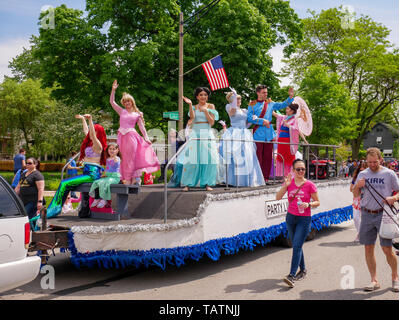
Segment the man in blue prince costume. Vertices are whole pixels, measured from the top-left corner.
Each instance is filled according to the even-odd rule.
[[[262,143],[256,141],[264,141],[269,142],[275,139],[276,134],[271,123],[273,111],[279,110],[285,108],[293,102],[294,91],[291,87],[288,92],[289,98],[283,102],[275,102],[267,101],[268,88],[264,85],[260,85],[256,87],[257,100],[251,101],[248,106],[247,121],[255,125],[253,128],[253,137],[255,141],[257,150],[256,151],[265,181],[269,180],[273,156],[273,143]]]

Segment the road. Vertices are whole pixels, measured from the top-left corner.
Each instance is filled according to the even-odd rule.
[[[49,282],[44,280],[45,275],[41,274],[31,283],[4,293],[0,295],[0,300],[95,300],[99,299],[112,300],[279,300],[295,300],[299,299],[312,300],[399,300],[399,294],[391,291],[390,271],[379,245],[376,248],[377,268],[381,289],[371,293],[363,292],[363,287],[369,283],[369,276],[364,259],[364,251],[362,246],[354,242],[355,230],[352,222],[347,222],[319,232],[314,240],[306,242],[304,246],[305,258],[309,272],[307,278],[297,283],[295,288],[289,289],[281,280],[288,272],[290,266],[291,250],[274,244],[230,256],[224,256],[216,262],[206,258],[198,262],[190,262],[181,268],[169,267],[164,271],[156,267],[135,269],[134,268],[121,270],[75,269],[69,261],[67,253],[62,253],[50,258],[49,264],[55,268],[55,289],[44,289],[40,286]]]

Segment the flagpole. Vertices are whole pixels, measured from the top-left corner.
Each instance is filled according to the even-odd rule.
[[[184,23],[183,18],[183,12],[180,12],[179,31],[179,71],[178,92],[178,111],[179,115],[178,126],[178,132],[179,132],[184,129],[183,128],[183,75],[184,77],[183,70],[183,53],[184,55],[183,46],[183,36],[184,38],[183,27]]]
[[[201,64],[184,73],[183,76],[187,74],[201,66],[202,66],[203,63],[201,63]],[[223,53],[219,54],[216,56],[211,58],[206,61],[204,62],[206,62],[215,58],[222,55],[222,54]]]

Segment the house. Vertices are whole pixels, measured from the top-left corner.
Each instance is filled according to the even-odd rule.
[[[363,145],[365,149],[372,147],[377,147],[383,152],[384,158],[392,158],[394,151],[394,144],[395,140],[399,138],[399,129],[396,128],[389,124],[383,123],[378,123],[370,130],[372,131],[367,132],[363,139]]]
[[[6,159],[4,160],[13,159],[14,152],[13,148],[13,144],[11,136],[8,134],[6,135],[0,136],[0,159]]]

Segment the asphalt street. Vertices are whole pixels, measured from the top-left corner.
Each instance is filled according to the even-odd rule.
[[[85,269],[78,270],[70,263],[68,253],[59,253],[49,259],[49,265],[54,267],[54,289],[49,288],[50,283],[42,273],[33,282],[1,294],[0,300],[165,300],[399,300],[399,294],[391,291],[391,272],[380,247],[376,245],[377,270],[382,289],[372,292],[364,292],[363,288],[370,280],[364,257],[364,250],[362,246],[354,242],[356,232],[352,221],[333,226],[320,232],[314,240],[306,242],[304,246],[305,261],[309,272],[307,278],[296,283],[295,287],[291,289],[281,280],[289,271],[291,256],[291,249],[272,244],[230,256],[224,256],[216,262],[206,258],[196,262],[192,261],[181,267],[170,266],[164,271],[156,267],[136,269],[132,268],[121,270]]]

